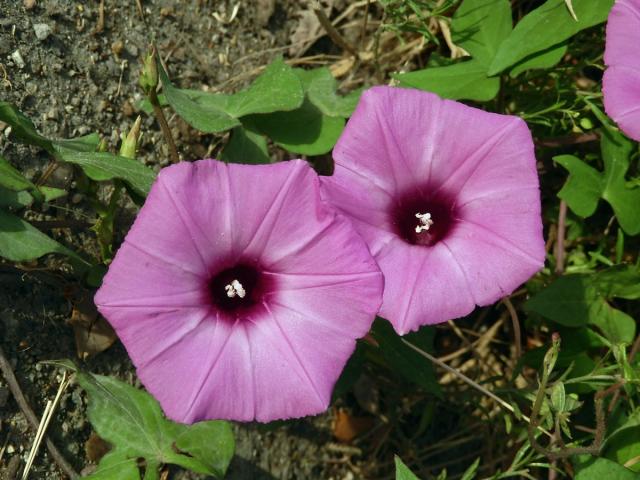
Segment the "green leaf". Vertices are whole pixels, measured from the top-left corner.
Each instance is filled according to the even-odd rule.
[[[551,405],[555,411],[559,413],[565,411],[566,403],[566,397],[565,390],[563,382],[557,382],[552,388],[550,397]]]
[[[247,164],[263,164],[270,163],[271,161],[267,148],[266,138],[262,135],[240,126],[233,129],[230,138],[221,155],[221,159],[228,162]]]
[[[133,159],[115,155],[105,152],[81,152],[66,150],[61,150],[60,156],[63,161],[75,164],[81,167],[88,177],[96,181],[102,181],[114,179],[120,179],[127,183],[133,190],[134,192],[143,197],[147,195],[156,176],[155,172],[138,161]]]
[[[622,298],[630,300],[635,300],[640,299],[640,270],[636,266],[621,264],[606,269],[597,273],[595,277],[595,285],[599,292],[601,294],[607,298]]]
[[[602,457],[595,457],[588,455],[582,455],[574,458],[575,469],[576,471],[575,480],[600,480],[604,479],[611,480],[638,480],[640,477],[639,475],[617,463]]]
[[[137,459],[133,458],[127,458],[123,459],[119,452],[109,452],[100,460],[99,469],[92,474],[83,478],[91,480],[140,480],[140,472],[137,463]]]
[[[601,149],[604,166],[604,171],[600,172],[577,158],[569,155],[554,156],[554,161],[558,162],[569,171],[569,178],[557,196],[567,201],[569,207],[579,216],[588,217],[594,213],[600,198],[605,199],[611,206],[620,225],[627,234],[634,235],[640,233],[640,209],[636,208],[640,201],[640,187],[628,188],[625,176],[629,168],[629,158],[633,148],[633,143],[621,134],[606,127],[602,130]]]
[[[50,202],[57,199],[67,195],[68,193],[66,190],[53,187],[42,186],[38,189],[44,196],[44,202]]]
[[[564,326],[575,327],[586,325],[589,320],[591,304],[597,300],[598,296],[596,290],[591,286],[588,275],[566,275],[559,278],[546,288],[535,295],[525,304],[525,309],[539,314]]]
[[[99,141],[99,136],[95,133],[73,139],[63,140],[52,140],[41,135],[37,130],[32,121],[21,112],[12,104],[5,102],[0,102],[0,121],[9,124],[12,129],[12,135],[23,143],[38,146],[46,150],[51,154],[55,154],[58,147],[78,151],[91,151],[95,149]]]
[[[486,67],[491,63],[503,41],[508,37],[512,30],[512,19],[511,6],[509,0],[464,0],[454,14],[451,25],[453,43],[465,49],[474,59],[482,63]]]
[[[496,96],[500,87],[500,81],[498,77],[491,78],[486,75],[486,66],[476,60],[469,60],[442,67],[431,67],[421,70],[407,73],[392,75],[395,79],[399,80],[401,86],[416,88],[438,94],[442,97],[455,100],[462,99],[481,101],[488,101]]]
[[[15,262],[25,261],[35,259],[49,253],[58,253],[63,254],[85,263],[82,259],[73,252],[38,230],[27,222],[16,216],[2,210],[0,210],[0,256]]]
[[[603,456],[620,464],[622,464],[639,456],[640,454],[640,427],[636,426],[635,427],[625,428],[616,433],[616,435],[608,439]],[[640,472],[640,463],[635,463],[630,469],[636,472]]]
[[[553,160],[561,165],[569,172],[569,176],[565,184],[558,194],[558,197],[566,201],[570,209],[578,215],[585,218],[591,216],[596,210],[603,189],[601,176],[598,171],[573,155],[562,155],[553,157]]]
[[[306,98],[301,107],[289,112],[277,112],[269,114],[252,115],[244,119],[252,129],[256,129],[270,137],[278,145],[294,153],[306,155],[319,155],[329,152],[334,146],[343,130],[345,122],[343,118],[326,116]]]
[[[531,298],[525,305],[525,309],[539,314],[561,325],[572,327],[578,327],[586,325],[596,326],[611,343],[631,343],[635,335],[635,321],[625,313],[612,307],[598,287],[597,276],[574,274],[561,277]]]
[[[213,472],[219,476],[223,476],[234,453],[234,440],[230,424],[223,421],[207,421],[197,423],[185,428],[181,428],[181,432],[176,438],[175,445],[180,452],[186,452],[188,456],[195,459],[191,465],[189,460],[181,459],[180,465],[202,473],[208,473]],[[200,470],[200,466],[196,462],[201,462],[207,467],[207,471]]]
[[[35,185],[27,179],[4,158],[0,157],[0,186],[17,192],[30,189],[35,188]]]
[[[636,324],[634,319],[622,311],[614,308],[602,299],[591,304],[590,324],[597,327],[609,341],[615,344],[622,343],[630,345],[635,338]]]
[[[165,419],[156,400],[148,394],[113,378],[77,371],[78,383],[89,393],[88,417],[99,436],[113,445],[113,449],[100,463],[96,472],[89,479],[129,478],[140,479],[132,473],[138,459],[146,460],[147,474],[156,476],[159,467],[166,463],[176,464],[198,473],[223,477],[233,455],[234,443],[231,427],[227,422],[219,421],[200,422],[190,426],[175,423]]]
[[[392,371],[402,375],[405,379],[421,386],[427,391],[437,396],[442,396],[442,392],[437,380],[432,364],[414,350],[405,344],[388,321],[381,319],[376,319],[372,328],[371,333],[379,345],[382,354]],[[404,336],[406,340],[424,350],[431,350],[434,331],[426,326],[418,331]]]
[[[227,105],[226,103],[228,96],[222,95],[207,94],[206,92],[199,92],[191,90],[182,90],[173,86],[163,68],[159,63],[159,77],[162,83],[163,91],[168,102],[178,115],[195,128],[203,132],[209,132],[214,133],[224,131],[240,125],[240,121],[226,112]]]
[[[545,50],[532,54],[517,62],[510,71],[509,74],[513,79],[521,73],[527,70],[536,69],[547,69],[552,67],[559,63],[566,53],[568,49],[568,40],[557,45],[550,47]]]
[[[395,458],[396,476],[396,480],[420,480],[416,475],[412,473],[410,469],[403,463],[399,456],[395,455],[394,460]]]
[[[10,207],[19,209],[31,206],[34,201],[33,194],[26,191],[14,191],[0,186],[0,207]],[[49,202],[67,195],[67,191],[52,187],[44,187],[39,187],[37,191],[42,195],[42,201]]]
[[[293,69],[300,80],[310,102],[320,110],[325,115],[329,116],[346,118],[350,117],[354,110],[361,94],[361,90],[355,91],[346,96],[341,96],[336,93],[337,82],[327,67],[312,69],[313,70]]]
[[[615,0],[571,0],[578,22],[573,19],[564,0],[549,0],[541,6],[527,14],[515,27],[511,33],[501,45],[489,68],[488,75],[495,75],[531,55],[545,50],[571,37],[582,30],[605,21]]]
[[[82,152],[94,152],[98,146],[100,139],[99,135],[96,133],[92,133],[85,136],[62,140],[57,140],[53,141],[54,149],[58,153],[62,150],[68,150]]]
[[[23,208],[30,206],[33,202],[33,196],[26,191],[16,191],[8,189],[4,187],[0,186],[0,207],[9,207],[18,209]]]
[[[0,206],[12,206],[25,207],[31,205],[35,197],[40,202],[44,201],[46,202],[54,200],[67,194],[66,190],[50,187],[38,187],[26,178],[16,169],[7,162],[4,158],[0,157]],[[23,191],[29,189],[29,194]]]
[[[392,76],[403,86],[413,87],[436,93],[442,97],[456,100],[461,99],[488,101],[496,96],[500,88],[500,78],[489,78],[486,72],[500,45],[512,30],[511,8],[508,0],[464,0],[456,12],[452,21],[452,40],[471,54],[472,59],[438,67],[431,66],[426,69]]]
[[[614,423],[609,425],[609,434],[605,441],[602,451],[602,456],[622,464],[639,455],[640,455],[640,409],[636,408],[631,415],[620,417],[620,422],[616,422],[615,416],[613,420]],[[631,469],[637,472],[640,470],[640,463],[636,463]]]
[[[478,457],[465,471],[462,477],[461,476],[461,480],[471,480],[476,477],[478,467],[480,463],[480,457]]]
[[[304,96],[300,81],[291,67],[285,64],[282,59],[278,58],[272,62],[248,89],[232,95],[218,94],[200,91],[178,89],[171,83],[162,65],[158,64],[159,74],[166,100],[179,115],[191,125],[199,130],[212,133],[224,131],[241,125],[239,118],[251,114],[267,113],[294,110],[302,104]]]
[[[239,92],[229,97],[229,106],[232,116],[241,117],[249,114],[268,113],[279,111],[289,111],[300,107],[304,99],[304,95],[300,81],[292,68],[285,64],[282,58],[276,58],[252,84],[247,90]]]
[[[629,167],[629,158],[635,144],[619,132],[605,128],[602,130],[601,149],[604,166],[604,174],[603,178],[604,186],[602,196],[612,207],[621,226],[626,233],[633,235],[640,233],[640,209],[636,208],[640,201],[640,188],[627,189],[625,176]]]
[[[0,102],[0,121],[6,123],[11,126],[12,135],[16,137],[20,142],[38,146],[52,153],[53,147],[52,141],[39,134],[33,122],[21,112],[13,105],[7,102]]]

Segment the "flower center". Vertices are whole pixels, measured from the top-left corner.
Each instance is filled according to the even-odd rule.
[[[265,280],[259,270],[254,266],[246,264],[239,264],[233,267],[225,269],[213,276],[209,282],[209,289],[213,305],[223,311],[233,311],[253,306],[262,302],[262,297],[265,290]]]
[[[240,282],[235,278],[231,283],[226,285],[225,288],[228,297],[231,298],[238,296],[238,297],[243,298],[246,296],[246,292],[244,288]]]
[[[415,233],[421,233],[424,231],[428,231],[434,222],[431,218],[431,214],[427,212],[424,214],[416,213],[415,216],[420,222],[415,228]]]
[[[438,192],[434,194],[427,193],[430,189],[425,187],[407,192],[399,196],[391,208],[390,213],[395,233],[409,244],[427,246],[432,246],[447,236],[457,221],[455,202],[455,197],[445,192]]]

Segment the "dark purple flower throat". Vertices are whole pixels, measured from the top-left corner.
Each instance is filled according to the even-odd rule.
[[[209,288],[213,305],[225,312],[236,312],[239,310],[245,310],[261,304],[270,282],[262,272],[259,266],[248,263],[239,263],[234,266],[223,270],[213,276],[209,282]]]
[[[430,190],[426,189],[415,189],[399,196],[391,208],[391,216],[396,233],[409,244],[417,245],[432,246],[447,236],[457,222],[457,215],[455,201],[455,197],[445,192],[438,192],[434,194],[424,193]]]

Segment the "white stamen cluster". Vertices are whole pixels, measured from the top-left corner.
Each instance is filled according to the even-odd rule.
[[[415,227],[415,232],[420,233],[424,231],[428,231],[434,222],[431,218],[431,213],[426,213],[422,214],[417,212],[414,217],[419,218],[420,224]]]
[[[231,283],[226,285],[225,288],[226,293],[229,298],[233,298],[237,296],[241,298],[244,298],[246,294],[245,290],[241,283],[236,279],[231,282]]]

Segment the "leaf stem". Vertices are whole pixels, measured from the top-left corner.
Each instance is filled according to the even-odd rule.
[[[566,233],[567,204],[565,200],[561,200],[559,208],[558,222],[556,244],[555,254],[556,262],[555,272],[561,275],[564,271],[565,255],[565,247],[564,245]]]
[[[148,93],[148,97],[154,111],[157,120],[160,126],[166,141],[169,148],[169,152],[172,163],[179,163],[179,156],[169,126],[159,101],[157,93],[155,89],[150,89]]]

